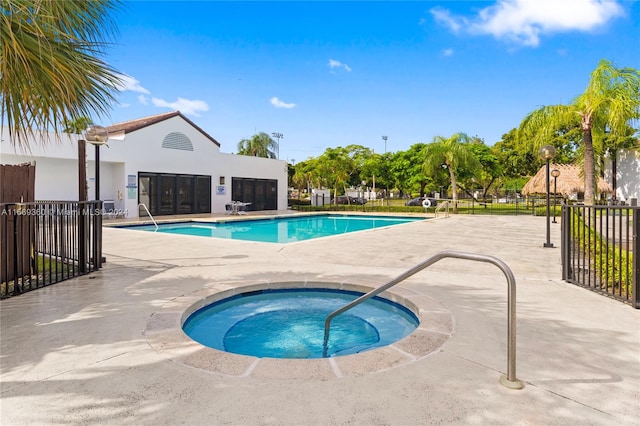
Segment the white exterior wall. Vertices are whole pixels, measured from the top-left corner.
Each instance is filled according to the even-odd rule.
[[[225,212],[225,204],[231,201],[232,178],[278,179],[278,201],[277,210],[287,210],[287,166],[286,161],[239,155],[220,153],[215,159],[215,163],[213,169],[216,174],[212,175],[212,207],[214,212]],[[225,195],[218,195],[217,188],[219,185],[221,175],[225,177]]]
[[[630,198],[635,198],[640,204],[640,151],[622,149],[617,151],[616,180],[616,199],[621,201],[628,202]],[[612,165],[610,159],[606,164],[605,177],[608,183],[612,184]]]
[[[105,200],[114,200],[116,209],[126,210],[128,217],[138,217],[138,172],[188,174],[211,176],[212,196],[212,213],[225,212],[225,204],[231,201],[231,184],[234,177],[278,180],[278,210],[287,209],[287,170],[285,161],[220,153],[220,148],[197,129],[181,117],[177,116],[127,134],[124,140],[109,140],[108,145],[100,147],[100,199]],[[30,152],[24,153],[17,150],[9,143],[8,133],[3,129],[0,146],[0,164],[17,164],[36,161],[35,197],[39,200],[78,200],[78,152],[76,135],[61,135],[57,141],[54,134],[48,134],[47,144],[30,144]],[[166,135],[172,132],[179,132],[190,138],[194,151],[163,148],[162,143]],[[95,147],[87,143],[87,165],[88,199],[94,199],[95,189]],[[217,195],[220,175],[225,177],[225,195]],[[135,176],[135,188],[128,188],[129,176]]]

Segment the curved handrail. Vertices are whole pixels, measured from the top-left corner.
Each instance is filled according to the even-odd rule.
[[[508,283],[508,325],[507,374],[500,377],[500,383],[511,389],[520,389],[524,386],[521,381],[516,378],[516,281],[511,269],[501,260],[492,256],[454,251],[443,251],[436,254],[392,279],[383,285],[363,295],[342,307],[330,313],[325,320],[324,328],[323,357],[327,357],[328,344],[331,320],[338,315],[371,298],[401,282],[420,271],[445,258],[454,258],[484,262],[494,264],[503,271]]]
[[[443,209],[447,209],[445,211],[445,217],[449,217],[449,201],[447,200],[443,201],[445,202],[439,203],[434,212],[434,213],[437,218],[439,211],[440,213]]]
[[[151,214],[147,207],[144,203],[140,203],[138,206],[138,207],[142,206],[145,210],[155,226],[155,231],[157,231],[159,227],[158,226],[155,220]]]

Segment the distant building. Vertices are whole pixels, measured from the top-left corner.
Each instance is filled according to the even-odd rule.
[[[225,212],[225,206],[233,200],[248,203],[247,210],[283,210],[287,208],[287,170],[286,161],[222,153],[218,142],[177,110],[148,117],[107,126],[110,135],[121,135],[116,139],[111,139],[100,148],[100,199],[112,201],[114,208],[128,217],[139,217],[139,203],[145,204],[153,215],[168,215]],[[8,132],[3,128],[0,146],[0,164],[15,164],[31,162],[36,163],[35,200],[79,200],[77,135],[43,134],[31,143],[29,152],[21,152],[10,143]],[[88,200],[95,199],[95,148],[87,143],[87,164]]]
[[[616,200],[629,204],[636,202],[640,199],[640,151],[636,150],[621,149],[617,151],[615,169],[615,183],[614,181],[613,168],[614,170],[612,159],[608,158],[605,165],[605,179],[614,187]]]

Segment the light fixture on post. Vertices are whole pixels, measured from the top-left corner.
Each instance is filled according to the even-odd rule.
[[[387,152],[387,148],[386,143],[387,145],[388,136],[382,136],[382,138],[384,142],[385,148],[384,146],[384,150],[385,154]]]
[[[556,220],[556,215],[557,195],[557,179],[560,175],[561,173],[559,169],[554,169],[551,171],[551,175],[554,179],[554,204],[553,223],[557,223]]]
[[[277,132],[273,132],[272,135],[273,137],[277,139],[277,145],[276,149],[277,149],[276,157],[279,159],[279,149],[280,139],[284,137],[282,133]]]
[[[556,148],[550,145],[545,145],[540,148],[539,153],[540,158],[546,162],[546,241],[543,245],[543,247],[550,248],[554,247],[550,240],[550,160],[554,158],[556,153]]]
[[[102,203],[100,200],[100,146],[106,144],[109,138],[106,128],[98,125],[89,125],[84,134],[86,141],[95,146],[95,200],[97,204],[97,208],[102,213]],[[102,215],[96,215],[96,225],[93,227],[95,234],[94,233],[96,252],[96,264],[99,269],[102,263],[107,261],[102,255]]]
[[[95,199],[96,201],[100,200],[100,146],[106,144],[109,138],[106,128],[98,125],[90,125],[85,131],[85,140],[95,146]]]

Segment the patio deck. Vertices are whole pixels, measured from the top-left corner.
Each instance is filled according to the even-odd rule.
[[[226,425],[419,425],[442,424],[542,425],[637,425],[640,417],[640,310],[561,281],[559,223],[552,227],[552,239],[557,248],[542,248],[545,237],[545,217],[454,216],[450,217],[284,245],[152,233],[110,228],[104,228],[104,254],[108,260],[101,271],[0,302],[0,424],[167,425],[179,424]],[[257,283],[301,282],[346,283],[374,288],[443,249],[492,255],[509,264],[517,280],[517,377],[526,384],[523,390],[509,390],[497,382],[506,370],[506,279],[496,266],[460,260],[444,260],[404,281],[402,291],[430,299],[453,319],[447,340],[427,356],[411,358],[411,353],[391,347],[375,356],[353,355],[336,360],[341,374],[310,374],[308,366],[295,360],[262,360],[248,375],[241,365],[238,374],[227,374],[239,359],[220,357],[187,364],[182,357],[197,357],[191,345],[165,347],[172,342],[154,340],[153,324],[185,298],[198,298],[216,290]]]

